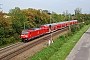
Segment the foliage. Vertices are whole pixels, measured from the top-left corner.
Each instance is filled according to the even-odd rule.
[[[5,13],[1,12],[0,13],[0,37],[8,37],[10,32],[12,31],[11,22],[8,18],[5,18]]]
[[[15,7],[15,9],[11,9],[9,13],[9,14],[11,17],[10,18],[12,22],[12,26],[14,33],[19,33],[19,35],[22,30],[23,28],[24,30],[23,25],[24,27],[24,22],[28,22],[26,21],[26,17],[25,14],[19,9],[21,8]]]
[[[55,13],[56,12],[52,12],[52,19],[53,19],[52,23],[57,22],[65,21],[64,17],[65,18],[63,15]]]
[[[5,31],[3,27],[1,27],[0,30],[0,38],[4,37],[5,35]]]
[[[10,38],[0,38],[0,46],[12,43],[15,43],[16,41],[17,40],[13,37],[8,37]]]
[[[74,33],[76,33],[74,32],[80,30],[79,26],[80,27],[79,25],[72,25],[71,28],[71,32]]]
[[[50,19],[49,15],[44,12],[40,10],[33,9],[29,8],[30,9],[26,9],[22,10],[25,14],[27,18],[27,20],[29,23],[30,27],[39,27],[40,25],[49,23],[49,19],[50,21],[49,17]]]
[[[20,35],[17,33],[15,33],[13,37],[16,39],[14,40],[20,40]]]
[[[81,10],[83,10],[81,8],[77,8],[73,11],[75,11],[75,15],[80,14],[81,14]]]

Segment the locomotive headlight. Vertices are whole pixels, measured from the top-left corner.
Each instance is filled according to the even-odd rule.
[[[29,36],[24,36],[27,38]]]

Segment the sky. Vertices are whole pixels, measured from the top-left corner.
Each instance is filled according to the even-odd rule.
[[[15,7],[19,7],[21,9],[33,8],[36,9],[49,10],[51,13],[53,11],[57,13],[57,14],[61,14],[67,10],[68,10],[69,13],[74,14],[74,10],[77,8],[82,8],[82,13],[86,14],[85,13],[87,14],[90,13],[90,0],[0,0],[0,4],[4,4],[2,5],[0,5],[0,6],[3,10],[3,12],[7,12],[7,13],[11,10],[9,9],[14,9]]]

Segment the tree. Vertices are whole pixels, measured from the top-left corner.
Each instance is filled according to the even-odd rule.
[[[41,10],[41,9],[38,10],[30,8],[28,9],[21,10],[25,13],[28,23],[29,22],[30,27],[38,27],[43,24],[49,23],[49,19],[50,21],[49,17],[50,16],[46,13],[42,11]]]
[[[68,11],[67,9],[65,12],[64,11],[62,15],[65,16],[64,19],[65,21],[70,20],[71,20],[71,15]]]
[[[52,12],[52,19],[53,23],[56,22],[60,22],[61,20],[61,16],[55,12]]]
[[[47,10],[43,10],[44,13],[49,13],[49,11]]]
[[[83,10],[81,8],[77,8],[73,11],[75,11],[75,15],[80,14],[81,14],[81,10]]]
[[[0,36],[2,37],[6,37],[9,35],[9,31],[10,33],[12,29],[11,25],[11,21],[7,18],[5,18],[5,16],[6,14],[2,12],[0,12]]]
[[[12,21],[13,32],[16,33],[20,34],[22,30],[23,28],[24,30],[24,23],[27,23],[28,24],[26,20],[27,20],[25,14],[24,15],[23,11],[21,11],[19,7],[15,7],[15,9],[11,9],[9,12],[9,14],[11,17],[10,18]]]
[[[63,11],[63,16],[68,16],[70,14],[67,9],[64,13]]]

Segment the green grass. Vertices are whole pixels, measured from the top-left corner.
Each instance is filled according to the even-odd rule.
[[[50,60],[65,60],[65,59],[72,49],[78,41],[83,34],[89,27],[89,25],[87,26],[85,26],[79,31],[68,40],[67,43],[65,43],[62,47],[58,49],[58,51],[53,54],[49,59]]]
[[[89,25],[86,26],[84,26],[81,30],[77,32],[73,35],[66,38],[64,37],[66,36],[63,36],[59,37],[57,40],[56,39],[52,45],[47,47],[36,54],[32,57],[27,60],[65,60],[65,59],[69,53],[78,41],[82,35],[89,27]]]

